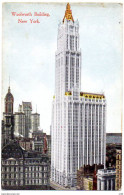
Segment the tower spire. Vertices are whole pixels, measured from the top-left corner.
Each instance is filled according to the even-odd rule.
[[[9,84],[8,91],[10,94],[10,75],[9,78]]]
[[[72,20],[74,23],[73,15],[72,17],[72,12],[70,8],[70,4],[68,2],[67,4],[65,14],[63,20],[63,24],[65,20],[65,19],[70,20]]]

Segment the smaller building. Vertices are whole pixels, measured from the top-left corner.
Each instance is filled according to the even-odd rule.
[[[122,180],[122,150],[117,150],[116,153],[116,190],[121,190]]]
[[[98,169],[97,176],[97,190],[115,190],[115,183],[116,173],[115,169],[108,170],[106,169],[100,169],[99,171]]]
[[[91,177],[84,177],[84,189],[82,190],[93,190],[93,178]]]
[[[40,152],[44,153],[45,140],[47,143],[47,154],[49,157],[50,159],[51,157],[51,135],[47,135],[47,134],[42,131],[44,130],[38,130],[33,132],[32,131],[31,136],[34,140],[34,150]]]
[[[93,190],[97,190],[97,176],[96,174],[98,169],[103,169],[104,167],[104,165],[100,165],[102,164],[98,165],[95,164],[91,166],[89,165],[85,165],[78,170],[77,173],[77,190],[88,190],[86,189],[91,190],[89,189]],[[90,188],[87,186],[90,185]],[[91,186],[91,182],[92,180],[92,184]]]
[[[47,141],[47,154],[51,160],[51,135],[46,135]]]
[[[43,154],[39,152],[31,151],[27,151],[22,148],[17,142],[18,141],[11,141],[11,142],[4,147],[3,146],[2,153],[2,159],[1,166],[2,170],[1,173],[1,177],[2,189],[11,190],[28,190],[33,189],[33,190],[37,189],[46,190],[50,189],[50,163],[49,158],[47,154]]]
[[[34,142],[33,138],[23,138],[19,137],[21,138],[16,138],[17,141],[21,147],[28,151],[30,151],[34,150]]]
[[[8,143],[13,139],[14,139],[14,118],[13,114],[3,113],[3,117],[2,128],[2,147],[6,145]]]
[[[14,129],[14,133],[16,137],[20,135],[24,137],[26,136],[25,127],[25,114],[22,112],[15,112],[14,117],[15,125]]]
[[[31,130],[32,132],[37,131],[39,126],[40,126],[40,114],[36,113],[32,113],[31,116]]]
[[[116,152],[119,148],[120,151],[122,147],[120,144],[106,144],[106,168],[116,168]]]
[[[43,152],[44,144],[44,138],[46,134],[42,132],[44,131],[41,130],[36,131],[32,132],[31,138],[32,137],[34,140],[34,150],[39,152]]]

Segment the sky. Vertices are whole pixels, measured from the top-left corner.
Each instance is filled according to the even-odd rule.
[[[55,54],[57,47],[57,41],[58,25],[63,19],[66,7],[66,3],[4,3],[3,6],[3,51],[2,60],[3,64],[2,75],[2,111],[4,111],[4,98],[7,92],[9,84],[9,75],[10,77],[10,83],[11,91],[14,97],[14,111],[18,112],[18,105],[22,103],[22,101],[32,101],[33,112],[36,112],[36,104],[37,106],[37,112],[40,113],[40,126],[46,133],[50,134],[50,129],[52,109],[52,101],[55,89]],[[74,20],[78,19],[79,23],[80,46],[82,55],[81,76],[81,91],[96,93],[104,93],[107,101],[107,115],[106,132],[121,132],[122,93],[122,6],[118,3],[102,3],[98,4],[92,3],[71,3],[71,8]],[[12,16],[12,12],[21,13],[30,13],[34,14],[34,12],[49,13],[49,16]],[[18,23],[18,19],[27,20],[27,23]],[[39,23],[30,23],[30,19],[39,20]]]

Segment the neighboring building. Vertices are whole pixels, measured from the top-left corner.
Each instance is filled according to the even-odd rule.
[[[36,113],[32,113],[34,114],[31,114],[31,130],[32,132],[37,131],[39,126],[40,126],[40,114]]]
[[[93,190],[93,178],[91,177],[84,177],[83,181],[84,179],[84,186],[83,190]]]
[[[26,129],[25,128],[26,124],[25,119],[26,121],[25,117],[26,118],[25,114],[22,112],[15,112],[14,117],[15,121],[15,125],[14,132],[15,136],[21,136],[26,137]]]
[[[106,144],[115,144],[117,145],[120,144],[118,145],[122,144],[122,133],[106,133]]]
[[[113,168],[111,167],[115,168],[116,166],[116,152],[119,148],[120,151],[122,149],[122,145],[120,144],[106,144],[106,168]]]
[[[13,114],[14,98],[11,92],[10,87],[8,88],[8,92],[5,97],[5,113],[9,114]]]
[[[65,15],[62,23],[59,24],[58,31],[57,49],[56,56],[55,79],[55,95],[53,98],[52,113],[51,136],[52,140],[51,141],[52,144],[51,149],[51,181],[59,184],[63,186],[68,186],[72,187],[77,185],[76,183],[77,171],[82,165],[105,164],[106,150],[106,102],[104,94],[97,94],[80,92],[81,86],[81,52],[79,48],[79,25],[78,21],[74,21],[70,7],[69,2],[66,7]]]
[[[25,137],[29,137],[29,132],[31,129],[31,118],[32,110],[32,106],[31,102],[22,102],[22,108],[25,115]]]
[[[14,98],[11,92],[10,87],[8,88],[8,92],[5,97],[5,112],[3,114],[2,129],[2,147],[6,145],[8,143],[13,139],[14,139],[14,119],[13,110]]]
[[[117,150],[116,153],[116,190],[121,190],[122,182],[122,150]]]
[[[48,188],[50,185],[50,162],[48,156],[45,154],[34,152],[27,152],[29,153],[25,154],[25,185],[31,186],[34,185],[42,186],[42,185],[46,187],[46,189],[50,189]]]
[[[31,138],[32,137],[34,141],[34,150],[40,152],[44,153],[45,141],[47,142],[47,154],[51,160],[51,135],[47,135],[47,134],[40,130],[32,132]]]
[[[102,170],[98,170],[97,175],[97,190],[115,190],[115,181],[116,173],[115,169],[111,170],[107,169],[109,170],[105,169],[100,169]]]
[[[107,144],[106,147],[106,168],[115,168],[116,166],[116,145],[114,144]]]
[[[23,138],[19,137],[21,138],[16,138],[17,141],[19,145],[23,148],[28,151],[30,151],[34,150],[34,142],[33,138]]]
[[[24,176],[23,172],[24,172],[23,158],[23,154],[24,152],[22,148],[17,144],[11,141],[10,143],[5,146],[2,150],[2,156],[1,169],[2,167],[1,174],[1,184],[3,189],[6,189],[7,187],[14,186],[23,186],[24,184]]]
[[[92,180],[92,183],[93,184],[89,186],[91,187],[92,186],[92,188],[93,189],[89,188],[92,190],[97,190],[97,178],[96,174],[98,170],[99,169],[103,169],[104,167],[104,165],[95,165],[89,166],[91,165],[87,165],[85,166],[84,164],[84,166],[80,168],[77,172],[77,190],[87,190],[88,186],[88,182],[89,183],[91,184],[91,182]]]
[[[28,190],[33,189],[49,189],[50,187],[50,164],[49,159],[47,155],[35,152],[28,152],[23,149],[19,145],[17,142],[12,141],[12,142],[6,145],[2,150],[2,170],[1,175],[2,189],[9,189],[13,190],[17,189],[24,190],[22,189]]]
[[[16,137],[21,135],[22,136],[28,138],[30,133],[38,130],[38,128],[40,124],[40,114],[36,113],[32,113],[32,106],[31,102],[22,102],[22,105],[19,105],[18,112],[17,111],[14,115],[15,121],[15,128],[14,132]]]
[[[39,152],[43,152],[44,145],[44,141],[45,133],[42,132],[44,131],[39,130],[37,131],[32,132],[32,136],[31,136],[34,140],[34,150]]]
[[[47,141],[47,154],[51,160],[51,135],[46,135]]]

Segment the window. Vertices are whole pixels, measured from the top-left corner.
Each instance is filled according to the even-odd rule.
[[[74,36],[70,36],[70,50],[74,50]]]
[[[78,40],[76,36],[76,41],[75,46],[76,44],[76,49],[77,51],[78,45],[77,39]]]
[[[67,37],[66,46],[68,50],[68,36],[67,34]]]
[[[11,113],[12,112],[11,103],[9,103],[8,106],[8,112]]]

